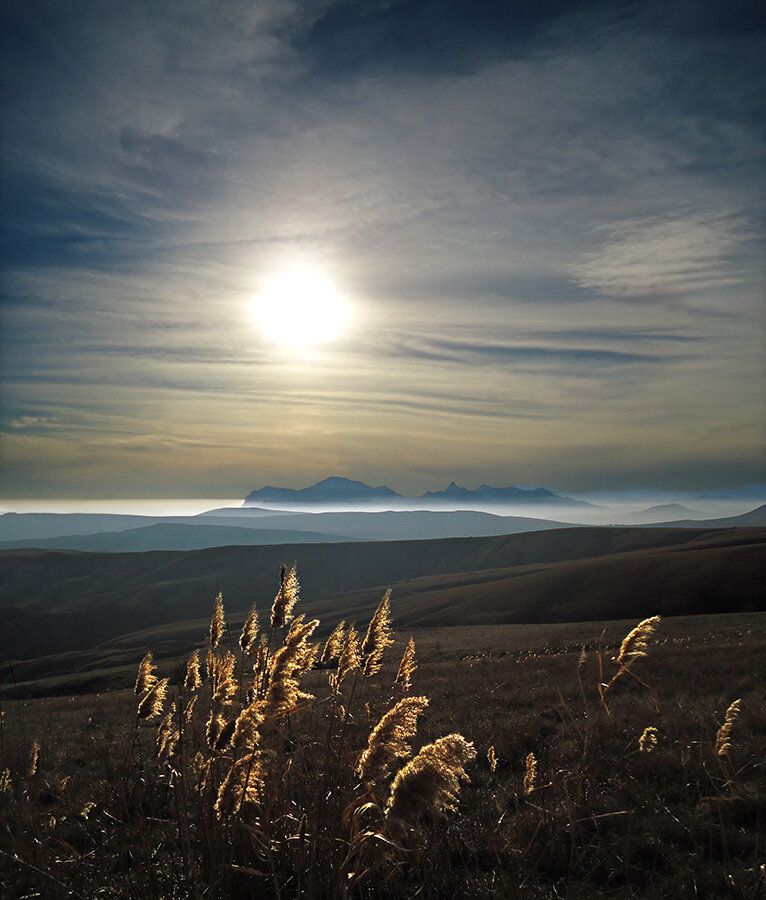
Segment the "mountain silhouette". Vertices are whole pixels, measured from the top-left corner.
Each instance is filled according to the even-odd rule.
[[[545,487],[525,488],[516,486],[497,488],[484,484],[473,490],[459,486],[453,480],[444,491],[428,491],[416,498],[408,498],[385,486],[372,487],[363,482],[336,476],[331,476],[310,487],[302,489],[280,488],[268,486],[250,492],[244,501],[243,506],[270,504],[287,505],[387,503],[401,505],[416,505],[426,507],[435,504],[469,503],[482,505],[495,503],[520,504],[554,503],[570,506],[592,506],[592,504],[559,494]]]
[[[257,505],[261,503],[287,503],[285,504],[355,502],[376,501],[390,499],[402,499],[400,495],[386,486],[372,487],[362,482],[336,476],[331,476],[308,488],[300,489],[277,488],[269,486],[253,491],[246,497],[243,505]]]

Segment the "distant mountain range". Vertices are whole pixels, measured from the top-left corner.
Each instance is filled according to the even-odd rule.
[[[430,508],[434,506],[464,504],[483,506],[493,504],[536,505],[542,503],[580,507],[588,507],[594,505],[584,501],[575,499],[543,487],[516,486],[497,488],[484,484],[473,490],[458,486],[453,480],[444,491],[428,491],[418,497],[409,498],[397,493],[386,486],[373,487],[363,482],[336,476],[331,476],[305,489],[290,489],[267,486],[253,491],[245,498],[243,506],[260,506],[264,504],[275,504],[280,506],[327,505],[372,505],[421,506]]]
[[[362,482],[339,477],[329,477],[305,489],[290,489],[267,486],[251,492],[245,499],[243,506],[259,505],[263,503],[269,503],[293,505],[299,504],[356,503],[374,502],[384,500],[405,499],[386,486],[372,487]]]

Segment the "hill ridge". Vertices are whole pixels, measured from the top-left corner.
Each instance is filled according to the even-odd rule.
[[[399,615],[413,583],[437,585],[417,597],[407,616],[413,620],[434,617],[425,597],[444,600],[462,616],[487,616],[487,597],[501,622],[512,607],[527,617],[552,615],[591,616],[594,612],[577,612],[577,605],[600,598],[597,618],[619,618],[621,607],[646,608],[653,596],[640,586],[651,584],[654,594],[666,594],[668,607],[683,611],[706,611],[756,607],[766,565],[766,529],[724,529],[572,528],[499,537],[368,543],[305,544],[117,554],[26,550],[0,552],[0,654],[20,658],[86,648],[133,630],[208,616],[212,599],[222,589],[229,615],[248,609],[254,600],[261,609],[269,608],[277,589],[279,565],[298,560],[304,608],[324,612],[323,618],[340,618],[342,609],[360,616],[385,586],[396,585]],[[486,572],[502,572],[503,593],[489,598]],[[607,581],[596,591],[597,582],[582,573],[601,571]],[[577,578],[590,584],[588,597],[579,595]],[[521,604],[521,586],[530,603]],[[451,624],[451,615],[444,614],[442,624]],[[653,573],[664,572],[667,585]],[[584,569],[573,564],[590,560]]]

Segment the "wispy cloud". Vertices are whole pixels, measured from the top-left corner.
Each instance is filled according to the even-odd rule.
[[[60,420],[54,416],[20,416],[10,419],[7,423],[7,427],[14,430],[27,430],[51,427],[55,426]]]
[[[741,283],[753,272],[752,260],[743,259],[743,252],[750,249],[752,256],[763,247],[754,247],[758,236],[746,220],[734,215],[676,214],[651,220],[629,220],[609,226],[610,235],[601,246],[587,254],[572,266],[572,274],[579,283],[607,296],[620,297],[693,296],[700,293],[717,292]]]

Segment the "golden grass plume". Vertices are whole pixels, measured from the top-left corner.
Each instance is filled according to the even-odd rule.
[[[153,655],[151,651],[144,656],[139,665],[134,691],[139,698],[144,696],[157,682],[156,672],[156,668],[153,661]]]
[[[175,727],[176,705],[175,701],[173,701],[168,712],[161,721],[158,730],[156,739],[157,751],[157,755],[160,760],[169,759],[173,756],[179,740],[179,730]]]
[[[265,634],[261,634],[257,647],[255,647],[252,653],[253,659],[253,671],[255,684],[260,684],[263,679],[268,659],[269,650],[267,638]]]
[[[259,740],[259,730],[264,721],[265,701],[255,698],[243,709],[236,720],[235,727],[231,739],[231,745],[234,750],[241,751],[248,749],[252,750]]]
[[[345,635],[339,655],[337,672],[330,674],[329,679],[330,686],[334,693],[337,693],[344,678],[349,672],[359,667],[361,662],[359,651],[358,634],[354,626],[350,625]]]
[[[637,659],[647,655],[648,642],[661,621],[661,617],[657,615],[643,620],[622,640],[620,650],[614,661],[622,668],[628,668]]]
[[[415,642],[411,636],[403,654],[394,683],[400,687],[402,691],[407,692],[411,689],[412,683],[412,677],[417,668],[415,649]]]
[[[256,750],[247,755],[235,760],[219,789],[215,806],[215,811],[219,818],[224,818],[236,814],[244,804],[256,804],[259,800],[263,784],[263,753]]]
[[[189,725],[194,720],[196,704],[199,698],[199,694],[196,694],[190,698],[183,709],[184,722]]]
[[[223,634],[224,628],[224,612],[222,594],[223,593],[219,592],[215,601],[213,613],[211,618],[209,639],[211,649],[215,649],[218,645]]]
[[[38,772],[40,752],[40,744],[36,739],[31,746],[27,772],[28,777],[33,778]]]
[[[208,746],[214,750],[224,747],[223,736],[228,729],[230,735],[234,727],[233,722],[228,720],[228,713],[239,687],[235,674],[236,659],[230,651],[226,651],[222,654],[213,656],[211,661],[212,665],[211,681],[213,686],[210,715],[207,722],[206,731]]]
[[[161,715],[164,707],[169,682],[168,678],[163,678],[155,683],[151,689],[146,692],[138,704],[137,715],[138,719],[149,719]]]
[[[475,747],[460,734],[451,734],[423,747],[418,754],[399,771],[392,782],[390,798],[385,810],[386,819],[391,822],[413,825],[426,812],[453,810],[457,807],[461,779],[469,780],[464,767],[476,756]]]
[[[92,801],[87,801],[79,812],[78,817],[83,820],[87,820],[96,808],[97,804]]]
[[[249,612],[243,627],[240,637],[240,647],[244,655],[251,655],[254,651],[256,643],[258,639],[258,614],[254,603]]]
[[[726,757],[730,754],[731,748],[730,738],[733,725],[740,713],[741,699],[737,699],[730,704],[726,711],[723,725],[719,729],[717,733],[715,745],[715,754],[719,757]]]
[[[384,714],[369,736],[367,748],[363,751],[357,763],[356,771],[364,781],[374,781],[388,774],[396,760],[408,757],[411,753],[411,748],[408,742],[416,732],[418,718],[428,706],[429,701],[427,697],[405,697]]]
[[[200,662],[199,651],[195,650],[192,654],[187,662],[186,673],[184,684],[185,689],[190,692],[194,692],[200,688],[202,683],[200,668]]]
[[[299,599],[300,584],[297,573],[297,563],[294,562],[289,569],[283,564],[280,573],[280,587],[274,600],[271,613],[271,625],[272,629],[285,627],[292,617],[292,611]]]
[[[657,747],[659,736],[659,732],[656,727],[648,726],[644,730],[639,739],[639,750],[643,753],[650,753]]]
[[[361,654],[364,661],[362,672],[364,676],[369,677],[380,672],[382,657],[385,649],[394,642],[390,624],[390,602],[391,590],[387,589],[370,623],[361,647]]]
[[[322,666],[328,665],[331,661],[339,656],[344,642],[345,621],[341,621],[335,628],[325,643],[320,660]]]
[[[534,753],[530,752],[527,756],[525,761],[524,794],[529,796],[538,786],[538,764]]]
[[[264,718],[269,719],[280,717],[289,711],[299,699],[310,698],[308,694],[301,693],[299,689],[299,678],[313,662],[318,651],[307,643],[319,623],[317,619],[304,624],[302,620],[297,627],[291,629],[287,636],[285,645],[272,656],[269,672],[269,684],[263,709]]]

